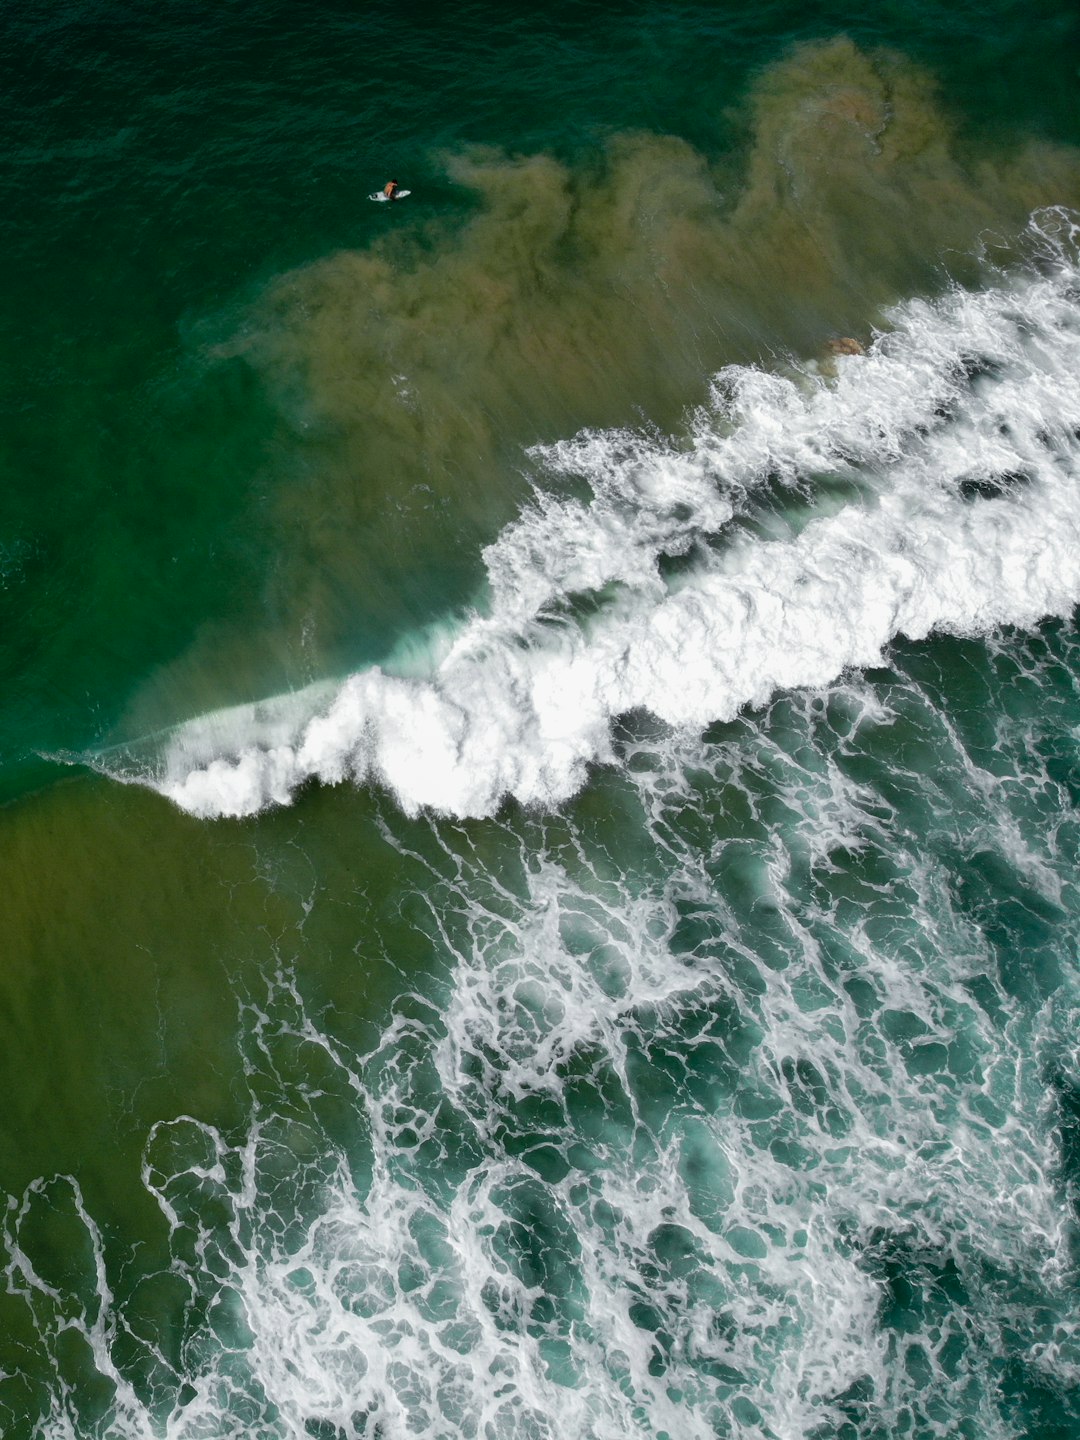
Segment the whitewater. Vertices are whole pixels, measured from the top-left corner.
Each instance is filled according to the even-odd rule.
[[[407,814],[491,815],[507,795],[527,805],[556,806],[582,787],[589,765],[610,760],[612,722],[639,709],[680,730],[727,719],[783,690],[824,685],[853,668],[878,665],[891,639],[941,633],[978,634],[1068,613],[1080,598],[1080,328],[1077,324],[1077,228],[1071,215],[1055,209],[1032,217],[1027,264],[979,292],[954,287],[938,299],[905,301],[889,313],[864,355],[776,368],[729,367],[718,374],[682,440],[626,431],[589,433],[531,451],[535,498],[485,552],[488,588],[472,613],[413,636],[383,663],[344,679],[187,721],[147,756],[145,745],[82,758],[118,778],[148,784],[196,817],[241,816],[290,801],[305,782],[374,781],[387,787]]]

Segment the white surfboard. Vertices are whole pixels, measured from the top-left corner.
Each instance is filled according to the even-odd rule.
[[[373,201],[380,202],[386,202],[391,197],[387,197],[385,193],[379,191],[371,194],[368,198]],[[395,194],[393,198],[395,201],[406,197],[412,193],[407,189],[399,189]]]

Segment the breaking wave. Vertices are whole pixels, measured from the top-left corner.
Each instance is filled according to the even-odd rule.
[[[581,787],[589,764],[609,759],[612,720],[639,708],[678,728],[728,718],[786,688],[824,685],[851,667],[873,666],[894,637],[920,638],[933,631],[976,633],[1066,612],[1080,599],[1080,412],[1076,232],[1067,214],[1046,211],[1031,224],[1037,264],[993,288],[900,305],[864,355],[840,357],[833,377],[812,366],[785,374],[734,366],[719,372],[684,444],[627,432],[591,432],[533,453],[542,473],[533,501],[487,550],[488,600],[458,626],[417,637],[411,658],[265,702],[204,716],[175,729],[151,767],[112,756],[96,762],[120,778],[141,780],[197,816],[243,816],[290,800],[305,782],[377,781],[390,789],[402,807],[476,816],[493,812],[508,794],[527,804],[556,805]]]

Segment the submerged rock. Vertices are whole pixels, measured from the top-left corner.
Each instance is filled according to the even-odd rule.
[[[827,341],[824,348],[827,355],[835,356],[844,355],[863,355],[865,351],[861,343],[852,337],[839,337]]]

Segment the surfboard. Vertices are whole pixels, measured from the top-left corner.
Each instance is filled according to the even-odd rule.
[[[385,202],[389,199],[382,191],[371,193],[368,198],[373,201],[380,202]],[[412,193],[407,189],[399,189],[393,197],[395,201],[406,197]]]

